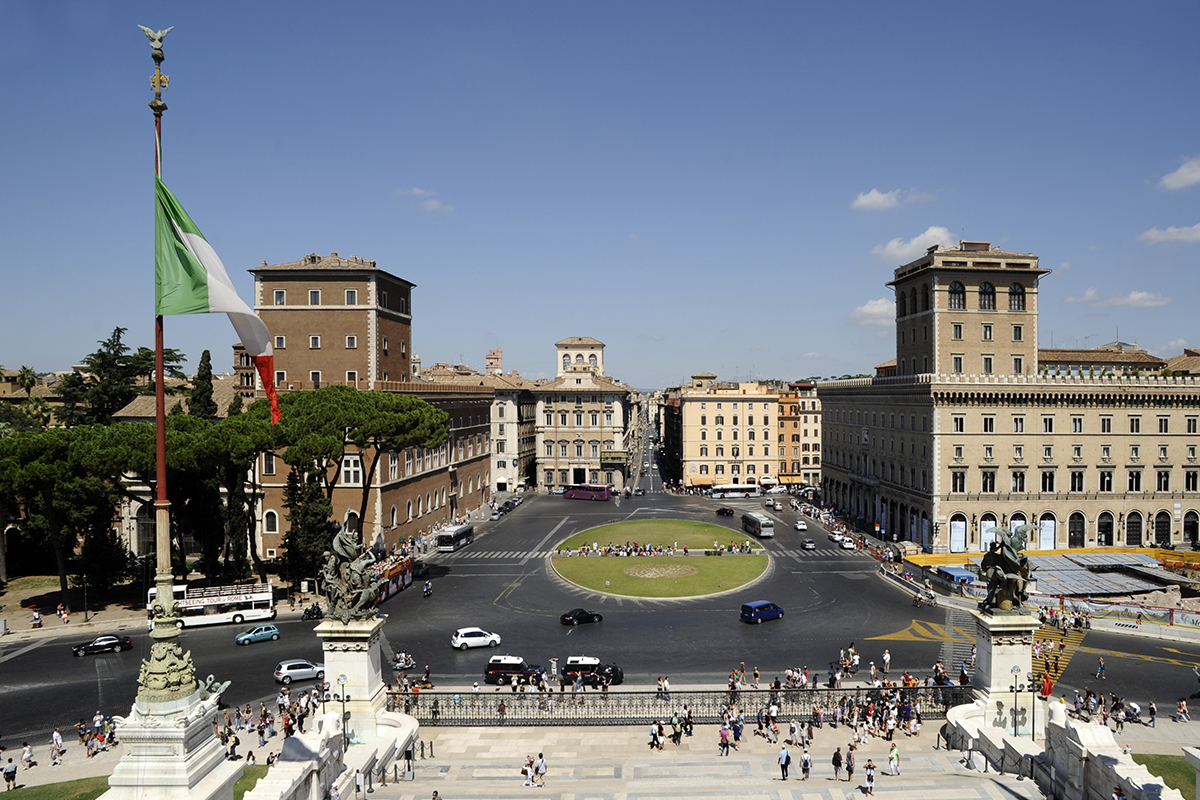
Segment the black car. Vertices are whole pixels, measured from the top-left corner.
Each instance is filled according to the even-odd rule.
[[[733,508],[723,507],[716,510],[716,514],[722,516],[733,516],[735,512]]]
[[[503,513],[507,514],[514,510],[516,505],[511,501],[505,501],[500,507]]]
[[[598,613],[588,611],[582,608],[576,608],[561,615],[560,622],[564,625],[569,625],[574,626],[583,623],[598,623],[602,622],[602,615]]]
[[[72,648],[74,655],[78,657],[105,652],[119,652],[132,649],[132,642],[129,636],[120,637],[113,635],[101,635],[89,642],[77,645]]]

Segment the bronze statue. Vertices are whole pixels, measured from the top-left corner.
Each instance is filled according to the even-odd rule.
[[[995,537],[981,563],[981,576],[987,583],[987,595],[980,607],[983,611],[997,610],[1004,611],[1018,610],[1028,598],[1028,584],[1036,567],[1030,564],[1028,557],[1022,553],[1026,546],[1028,532],[1036,527],[1031,525],[1021,525],[1014,532],[994,527],[990,529]]]
[[[324,552],[325,562],[323,570],[328,606],[328,616],[343,621],[372,619],[375,615],[378,597],[387,580],[372,577],[369,567],[376,561],[373,553],[365,549],[360,534],[340,526],[332,541],[332,551]]]

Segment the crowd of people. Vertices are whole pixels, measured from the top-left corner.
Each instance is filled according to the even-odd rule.
[[[569,556],[641,557],[689,555],[690,550],[687,544],[680,547],[677,540],[670,545],[629,542],[622,544],[609,543],[602,546],[597,542],[582,544],[574,550],[568,546],[559,550],[556,555]],[[749,554],[754,552],[755,547],[748,539],[740,542],[731,540],[727,546],[714,539],[712,548],[714,552],[737,554]]]

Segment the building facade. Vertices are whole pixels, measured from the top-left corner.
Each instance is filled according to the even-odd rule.
[[[536,422],[537,477],[545,488],[581,483],[606,484],[619,491],[629,484],[632,474],[631,452],[636,451],[638,412],[633,389],[604,374],[604,343],[589,337],[571,337],[556,343],[557,376],[553,381],[538,384],[532,388],[536,403]]]
[[[678,479],[683,487],[705,487],[728,483],[759,483],[774,484],[776,480],[774,469],[779,453],[777,448],[779,392],[764,382],[720,382],[714,373],[701,372],[692,375],[689,384],[669,392],[667,400],[661,407],[664,415],[664,455],[669,458],[678,458]]]
[[[850,514],[864,529],[876,526],[883,537],[915,541],[931,552],[979,552],[995,537],[988,529],[1035,525],[1030,549],[1161,544],[1195,541],[1200,531],[1200,461],[1196,460],[1200,419],[1200,379],[1139,374],[1111,350],[1088,355],[1037,350],[1037,286],[1046,273],[1035,256],[992,249],[987,243],[964,242],[954,249],[933,248],[924,256],[896,270],[897,358],[895,375],[819,384],[823,415],[822,484],[825,498]],[[1095,362],[1108,364],[1108,371],[1090,369]]]
[[[778,409],[778,467],[777,476],[779,483],[799,488],[818,487],[820,483],[821,445],[821,413],[815,385],[808,382],[787,383],[787,389],[779,392]]]

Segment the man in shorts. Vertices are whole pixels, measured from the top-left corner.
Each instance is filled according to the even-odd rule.
[[[10,757],[2,769],[6,783],[7,790],[12,790],[16,788],[16,782],[17,766]]]

